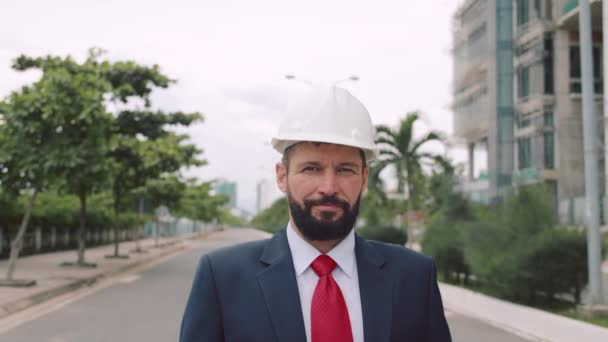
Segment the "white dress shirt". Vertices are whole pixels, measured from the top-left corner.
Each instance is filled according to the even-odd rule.
[[[355,255],[355,238],[353,229],[347,237],[326,254],[337,263],[337,267],[333,270],[332,275],[340,288],[347,306],[354,342],[364,342],[362,313],[357,265]],[[309,265],[321,254],[318,250],[297,234],[290,222],[287,227],[287,239],[291,251],[298,287],[307,341],[311,342],[311,308],[312,298],[319,278]]]

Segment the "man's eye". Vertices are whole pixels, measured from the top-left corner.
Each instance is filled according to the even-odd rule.
[[[304,170],[301,171],[308,172],[314,172],[319,171],[319,168],[314,166],[308,166],[302,169]]]

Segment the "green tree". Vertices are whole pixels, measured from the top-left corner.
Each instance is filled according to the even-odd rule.
[[[138,189],[137,193],[144,196],[149,203],[151,203],[152,207],[157,209],[163,205],[171,211],[177,212],[180,210],[180,206],[186,187],[186,183],[173,174],[169,174],[158,178],[149,179],[146,183],[144,187]],[[160,226],[160,222],[158,214],[153,216],[155,217],[155,246],[159,247]]]
[[[287,197],[281,197],[274,202],[271,206],[261,211],[252,219],[250,223],[253,227],[267,232],[274,233],[283,228],[289,220]]]
[[[414,204],[416,197],[419,193],[419,189],[415,188],[416,178],[423,175],[423,165],[426,163],[432,164],[436,163],[440,156],[429,152],[422,151],[422,147],[432,142],[444,143],[444,139],[441,133],[434,131],[429,132],[418,140],[414,136],[414,124],[419,119],[419,114],[415,112],[410,112],[406,117],[401,120],[397,129],[393,129],[383,125],[376,126],[377,132],[376,144],[378,144],[380,156],[379,162],[383,163],[384,167],[391,167],[395,168],[398,185],[398,193],[403,194],[408,193],[407,207],[408,227],[408,244],[414,243],[413,233],[414,211]]]
[[[63,161],[63,188],[79,197],[81,209],[80,214],[79,244],[77,265],[86,265],[84,258],[86,225],[87,197],[96,190],[111,185],[113,190],[115,217],[130,200],[129,193],[150,179],[165,173],[175,172],[184,166],[203,164],[195,156],[201,152],[193,145],[184,144],[188,137],[170,131],[168,125],[188,125],[203,118],[197,113],[170,113],[150,111],[150,95],[154,88],[165,88],[174,82],[160,72],[158,66],[143,66],[131,61],[112,62],[101,60],[102,50],[92,49],[86,61],[80,64],[69,58],[50,57],[34,58],[20,56],[15,63],[17,70],[40,69],[44,76],[55,77],[62,92],[57,98],[52,109],[70,114],[70,121],[61,127],[65,152],[71,157]],[[130,100],[144,100],[145,110],[123,110],[116,117],[108,112],[105,105],[107,98],[118,104],[129,104]],[[163,149],[159,156],[151,156],[150,150]],[[115,243],[115,255],[118,255],[118,239]]]
[[[109,164],[106,157],[108,151],[111,132],[111,115],[105,110],[104,95],[111,91],[111,85],[102,75],[102,71],[97,60],[102,51],[91,49],[86,62],[78,63],[70,57],[63,58],[50,56],[39,58],[33,58],[22,55],[15,60],[14,68],[18,70],[40,69],[43,74],[42,79],[49,81],[49,86],[46,90],[53,94],[52,101],[46,104],[43,109],[45,115],[43,119],[52,118],[61,122],[58,128],[63,158],[58,158],[54,161],[60,164],[64,178],[62,183],[64,189],[78,196],[80,205],[78,240],[78,257],[76,266],[90,266],[85,261],[85,247],[87,204],[87,198],[94,190],[102,188],[107,183]]]
[[[111,145],[108,155],[111,161],[111,179],[114,204],[114,213],[116,217],[133,203],[133,191],[138,188],[144,186],[148,179],[159,177],[163,173],[177,172],[182,166],[201,165],[204,163],[195,157],[201,152],[193,145],[183,145],[182,141],[187,140],[187,135],[179,136],[168,129],[172,126],[188,126],[203,119],[199,113],[168,112],[150,110],[151,104],[150,95],[155,88],[167,88],[175,82],[161,72],[158,66],[145,66],[132,61],[121,61],[112,63],[107,61],[99,62],[100,71],[102,75],[111,85],[111,94],[114,103],[117,107],[121,104],[128,104],[132,101],[143,100],[145,105],[143,110],[124,109],[118,112],[113,121]],[[172,148],[180,151],[182,155],[177,159],[174,154],[169,156],[170,160],[165,160],[160,163],[151,163],[146,161],[146,151],[150,149],[145,145],[156,144],[158,140],[174,135],[173,139],[165,139],[160,144],[164,147],[173,142]],[[115,225],[114,242],[114,257],[119,257],[119,243],[117,227]],[[163,158],[168,155],[162,154]]]
[[[195,221],[199,220],[205,222],[219,221],[222,215],[221,207],[230,201],[229,200],[228,196],[222,194],[218,195],[212,195],[211,192],[213,188],[213,182],[206,182],[199,184],[195,181],[191,180],[186,188],[184,195],[181,199],[180,209],[179,213]]]
[[[176,172],[184,166],[202,166],[205,162],[196,157],[202,152],[193,145],[183,143],[188,139],[188,135],[179,135],[169,130],[174,126],[188,126],[203,119],[199,113],[187,113],[177,112],[173,113],[125,110],[119,113],[114,123],[112,146],[108,155],[112,162],[112,190],[114,202],[114,210],[116,217],[134,202],[133,191],[145,185],[147,180],[158,177],[162,174]],[[119,246],[118,231],[114,235],[114,257],[119,257]],[[128,75],[122,78],[133,82],[141,82],[141,77],[130,80]],[[146,103],[151,104],[147,99],[148,93],[136,95],[146,99]],[[157,74],[150,73],[151,82]]]
[[[74,176],[78,179],[88,176],[100,177],[105,164],[100,158],[100,150],[104,149],[106,133],[104,129],[108,120],[108,115],[104,112],[103,95],[107,89],[107,83],[100,79],[95,68],[88,64],[80,65],[70,58],[47,57],[46,59],[32,59],[25,56],[21,56],[13,62],[13,69],[20,71],[37,68],[43,71],[41,78],[31,86],[26,86],[11,94],[5,102],[0,105],[2,114],[0,161],[2,172],[2,187],[14,194],[26,190],[30,197],[26,205],[20,229],[12,243],[10,263],[6,278],[11,279],[37,194],[47,185]],[[69,174],[70,169],[78,169],[82,172]],[[88,132],[86,127],[96,127]]]

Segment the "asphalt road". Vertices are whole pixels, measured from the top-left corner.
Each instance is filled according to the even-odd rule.
[[[237,231],[228,231],[215,236],[198,247],[142,272],[122,276],[116,279],[114,283],[40,317],[28,321],[1,335],[0,341],[21,342],[45,341],[52,342],[109,342],[132,341],[158,342],[177,341],[181,318],[194,273],[199,257],[210,250],[247,239],[253,236],[243,236]],[[480,322],[448,311],[447,315],[454,341],[458,342],[481,341],[506,342],[526,342],[527,340]]]

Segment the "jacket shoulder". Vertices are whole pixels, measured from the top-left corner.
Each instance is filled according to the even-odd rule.
[[[212,264],[220,264],[224,265],[228,264],[241,264],[244,262],[258,261],[266,245],[269,241],[269,239],[251,241],[227,247],[220,248],[209,253],[205,256],[209,258]]]
[[[432,258],[423,254],[403,246],[370,240],[364,240],[380,254],[385,257],[387,262],[396,265],[404,267],[405,266],[409,268],[413,267],[426,269],[434,267]]]

